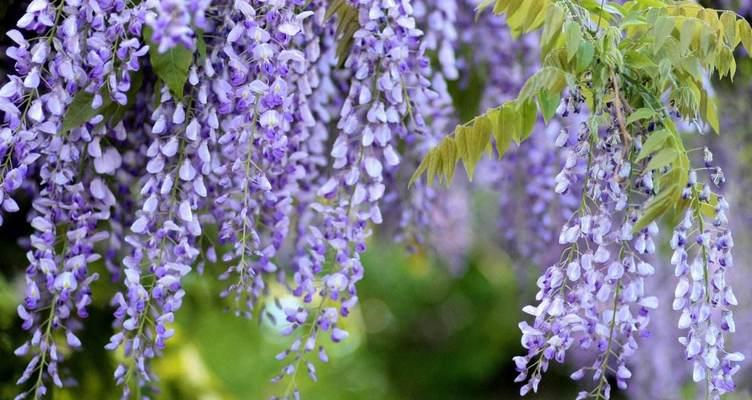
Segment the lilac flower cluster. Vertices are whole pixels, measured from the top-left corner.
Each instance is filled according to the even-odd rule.
[[[528,353],[515,359],[519,374],[517,381],[528,381],[521,389],[521,394],[537,390],[543,373],[547,370],[551,361],[563,362],[573,345],[582,349],[588,349],[597,356],[591,366],[582,368],[571,375],[578,381],[590,371],[597,385],[590,391],[582,391],[578,398],[609,398],[611,389],[607,376],[614,370],[618,386],[624,390],[631,375],[626,360],[638,349],[637,339],[646,335],[652,309],[657,307],[657,298],[644,293],[644,279],[654,274],[654,268],[645,258],[656,251],[653,238],[659,231],[654,222],[636,234],[632,234],[632,227],[639,217],[639,210],[630,205],[630,191],[646,189],[642,179],[633,179],[632,170],[640,167],[631,160],[632,148],[621,143],[614,116],[613,126],[604,132],[591,132],[585,125],[572,137],[564,131],[557,143],[565,149],[566,161],[557,178],[557,192],[565,193],[573,182],[585,180],[581,206],[563,226],[558,241],[566,248],[560,261],[548,268],[538,280],[537,306],[525,306],[524,311],[535,317],[533,325],[521,322],[522,344]],[[583,175],[577,172],[578,160],[586,161],[588,167]]]
[[[455,19],[459,11],[454,0],[436,2],[414,1],[416,24],[426,32],[419,52],[437,56],[439,64],[434,71],[424,68],[424,75],[430,82],[430,90],[424,91],[425,95],[410,97],[425,120],[425,128],[418,134],[408,134],[404,140],[410,145],[401,157],[401,168],[387,171],[385,177],[390,187],[394,188],[385,194],[384,209],[389,210],[384,216],[386,228],[384,233],[407,245],[409,251],[434,251],[454,273],[461,273],[464,268],[464,257],[470,246],[471,241],[468,186],[455,185],[451,188],[432,187],[424,182],[417,182],[408,189],[404,184],[428,151],[458,123],[458,117],[448,87],[448,81],[458,79],[458,64],[455,54],[460,45],[455,25]],[[461,227],[460,229],[446,229],[450,226]]]
[[[342,71],[336,71],[337,20],[325,19],[326,1],[211,1],[79,2],[34,0],[18,24],[33,40],[14,30],[8,34],[15,44],[6,52],[15,63],[15,72],[0,89],[2,171],[0,199],[5,213],[20,210],[13,193],[23,189],[35,199],[28,218],[35,231],[29,243],[26,300],[17,310],[32,338],[16,352],[32,358],[19,383],[32,382],[22,396],[47,394],[49,381],[62,386],[58,365],[70,350],[82,346],[76,335],[91,299],[90,284],[99,277],[88,272],[87,265],[103,257],[111,280],[121,288],[112,299],[115,332],[106,348],[124,353],[114,373],[125,397],[151,390],[150,360],[158,356],[174,332],[171,326],[185,294],[183,278],[220,259],[228,269],[218,277],[229,282],[222,296],[234,299],[238,314],[261,315],[273,279],[300,298],[301,307],[285,309],[288,324],[282,333],[301,337],[289,350],[295,360],[283,369],[290,376],[308,352],[318,347],[321,360],[327,357],[316,341],[325,334],[338,343],[348,335],[339,322],[357,303],[355,284],[364,275],[359,256],[365,250],[371,224],[382,223],[381,205],[396,181],[400,143],[421,142],[426,126],[422,115],[439,95],[427,89],[432,75],[409,0],[392,3],[361,1],[348,3],[357,13],[360,26]],[[175,62],[186,49],[191,55],[181,91],[169,77],[156,76],[160,54]],[[170,74],[180,75],[180,65],[168,65]],[[330,131],[337,131],[332,148],[327,150]],[[315,366],[306,360],[308,373],[315,378]],[[324,269],[332,254],[336,268]],[[216,240],[205,228],[216,227]]]
[[[118,290],[111,300],[115,331],[106,348],[118,354],[114,377],[126,398],[148,396],[156,389],[150,365],[174,333],[173,322],[186,294],[184,278],[219,263],[225,288],[220,294],[239,316],[274,319],[268,308],[278,307],[286,321],[274,321],[292,342],[276,359],[285,363],[275,381],[288,380],[285,397],[299,397],[295,381],[301,369],[316,381],[315,359],[329,360],[321,341],[341,342],[349,338],[343,321],[358,303],[357,284],[365,274],[361,259],[375,225],[385,224],[398,240],[417,246],[431,245],[456,268],[471,243],[468,185],[442,190],[419,182],[409,191],[405,183],[426,152],[460,121],[449,91],[450,82],[467,89],[471,75],[483,69],[486,81],[479,107],[486,109],[513,97],[538,64],[534,34],[514,41],[501,18],[475,14],[476,0],[346,0],[341,4],[354,14],[358,26],[343,54],[337,18],[327,18],[328,0],[145,0],[32,0],[9,37],[15,44],[6,50],[14,69],[0,89],[0,216],[19,211],[18,193],[32,198],[24,299],[17,312],[30,337],[15,353],[30,360],[19,380],[23,397],[40,398],[64,382],[59,363],[84,344],[78,339],[98,276],[89,265],[103,258],[108,278]],[[515,358],[523,393],[536,390],[552,359],[563,363],[574,347],[590,350],[596,358],[571,376],[576,380],[591,372],[597,386],[578,397],[609,398],[611,375],[623,389],[632,375],[628,361],[645,335],[658,298],[647,293],[646,279],[656,272],[650,257],[656,251],[657,223],[632,233],[643,203],[655,195],[652,172],[634,158],[641,144],[622,142],[615,109],[605,113],[612,126],[595,133],[581,123],[582,95],[568,93],[557,119],[502,160],[479,167],[482,182],[498,192],[503,246],[517,259],[550,265],[538,282],[537,305],[524,307],[535,322],[520,324],[525,355]],[[742,355],[725,351],[726,334],[735,331],[731,309],[737,302],[725,275],[733,264],[726,201],[697,186],[694,171],[684,197],[693,204],[671,240],[677,283],[674,304],[693,376],[715,397],[732,390]],[[296,302],[270,301],[272,286],[289,290]],[[719,184],[726,178],[706,154],[711,180]],[[521,207],[532,212],[523,222],[516,219]]]
[[[727,217],[729,206],[724,197],[715,198],[712,223],[708,224],[703,208],[711,204],[710,188],[707,184],[698,189],[696,172],[692,170],[685,195],[693,204],[674,231],[671,243],[673,253],[671,260],[678,281],[674,294],[673,309],[679,312],[678,329],[687,331],[686,336],[679,337],[679,342],[685,346],[685,357],[693,363],[692,379],[696,382],[704,382],[708,395],[715,399],[736,389],[732,377],[740,368],[739,364],[745,357],[741,352],[728,353],[725,348],[725,335],[736,331],[732,308],[739,303],[726,277],[726,271],[734,266],[731,250],[734,244]],[[712,155],[705,149],[706,164],[712,163]]]
[[[110,94],[106,101],[123,101],[117,94],[128,90],[130,62],[120,73],[113,72],[113,64],[123,62],[131,55],[126,52],[114,52],[103,44],[119,38],[125,28],[112,17],[113,27],[107,23],[104,16],[122,5],[112,4],[107,8],[89,8],[79,3],[32,1],[17,26],[39,37],[28,41],[20,31],[13,30],[8,33],[16,45],[6,51],[15,62],[15,73],[2,88],[3,134],[2,158],[3,208],[5,212],[16,212],[20,209],[11,196],[21,187],[34,196],[28,218],[35,232],[30,236],[25,301],[18,309],[24,328],[32,333],[30,339],[15,351],[19,355],[29,354],[33,357],[19,380],[19,385],[31,380],[31,386],[17,398],[44,396],[48,392],[50,380],[57,386],[62,386],[58,365],[71,350],[82,347],[76,333],[81,327],[81,320],[87,317],[87,306],[92,302],[90,284],[99,277],[88,272],[88,265],[102,257],[94,248],[97,243],[108,238],[109,232],[99,230],[100,224],[109,219],[116,200],[104,180],[119,167],[120,154],[111,147],[102,152],[99,141],[100,132],[94,127],[101,119],[84,128],[60,131],[66,107],[77,91],[97,91],[105,86]],[[99,106],[104,100],[101,94],[92,96],[93,106]],[[85,37],[78,27],[84,24],[90,27]]]
[[[429,66],[420,43],[422,32],[417,29],[411,4],[406,1],[387,3],[360,0],[349,4],[358,14],[360,28],[354,34],[352,48],[343,65],[350,75],[349,85],[336,125],[338,133],[331,149],[333,171],[322,176],[323,184],[318,187],[316,193],[322,199],[311,203],[310,207],[315,213],[311,218],[322,222],[308,227],[305,238],[306,253],[298,256],[294,278],[293,294],[301,297],[304,303],[318,303],[308,323],[309,314],[302,310],[285,309],[290,325],[285,333],[292,333],[299,327],[310,325],[307,330],[297,334],[298,338],[282,357],[292,356],[292,362],[285,367],[278,379],[295,373],[307,354],[313,351],[318,337],[327,333],[334,342],[344,340],[348,335],[339,324],[339,318],[347,316],[358,300],[355,284],[364,276],[360,254],[366,250],[366,239],[372,233],[369,224],[380,224],[383,220],[381,208],[386,193],[392,191],[386,187],[397,184],[388,176],[395,173],[401,160],[397,149],[400,141],[411,142],[425,127],[421,106],[432,93],[426,90],[430,82],[425,76]],[[327,252],[333,254],[335,264],[330,271],[323,270]],[[308,375],[316,375],[307,360]],[[317,274],[322,274],[319,288],[315,280]]]

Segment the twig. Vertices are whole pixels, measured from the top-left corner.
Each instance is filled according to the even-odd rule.
[[[613,85],[614,93],[614,103],[616,111],[617,121],[623,139],[625,144],[625,149],[627,149],[632,141],[631,135],[629,133],[626,127],[626,120],[623,113],[623,104],[621,98],[620,87],[615,73],[611,69],[610,73],[610,77]]]

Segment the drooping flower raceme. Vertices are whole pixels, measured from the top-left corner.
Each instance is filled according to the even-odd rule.
[[[592,133],[585,125],[573,135],[562,132],[563,137],[556,141],[567,153],[563,169],[557,177],[557,192],[566,193],[574,182],[585,180],[581,205],[561,230],[558,241],[566,247],[563,258],[538,279],[537,306],[528,306],[523,310],[536,317],[532,326],[525,322],[520,323],[523,347],[528,351],[527,355],[515,358],[521,381],[528,381],[521,389],[522,394],[537,390],[542,373],[546,371],[551,361],[563,362],[572,346],[590,350],[597,355],[592,365],[578,370],[571,377],[577,381],[590,371],[597,384],[590,392],[582,392],[579,397],[608,397],[611,389],[607,377],[610,370],[616,371],[617,384],[624,389],[631,374],[626,362],[638,347],[637,339],[646,334],[649,321],[649,311],[657,306],[657,299],[644,293],[644,279],[653,275],[654,268],[644,257],[655,252],[653,238],[658,232],[655,222],[634,234],[631,227],[637,221],[638,211],[629,205],[630,192],[639,191],[650,194],[651,190],[643,179],[632,177],[633,170],[641,167],[631,160],[635,151],[621,143],[614,116],[613,126],[604,132]],[[578,174],[577,166],[580,161],[586,163],[586,173]]]
[[[513,97],[537,67],[536,34],[514,40],[503,20],[483,13],[476,20],[474,0],[232,0],[107,1],[33,0],[9,36],[14,44],[6,51],[15,69],[0,89],[0,216],[22,210],[19,191],[31,198],[24,299],[17,312],[30,336],[15,352],[31,361],[19,380],[23,397],[41,397],[64,382],[59,365],[73,350],[86,346],[79,339],[95,283],[109,281],[118,288],[111,301],[115,330],[106,348],[118,353],[114,377],[126,398],[152,395],[156,377],[149,367],[175,333],[172,324],[186,294],[185,277],[202,273],[225,282],[221,294],[238,315],[270,319],[292,342],[277,358],[285,363],[275,380],[287,380],[286,396],[297,397],[296,376],[302,370],[317,380],[314,358],[327,362],[322,341],[342,342],[349,337],[343,321],[358,303],[357,285],[364,273],[361,257],[376,224],[405,243],[436,245],[438,253],[458,265],[470,242],[467,186],[441,190],[418,180],[409,190],[406,182],[417,164],[462,118],[450,88],[469,89],[473,75],[485,69],[485,88],[478,104],[485,110]],[[573,90],[560,107],[560,117],[509,157],[478,169],[498,192],[504,237],[500,240],[518,260],[545,262],[550,266],[538,282],[537,305],[525,307],[535,322],[520,324],[526,355],[516,358],[524,392],[536,389],[551,360],[562,362],[573,345],[596,354],[592,366],[575,372],[574,379],[592,371],[597,386],[580,396],[609,396],[609,374],[624,388],[631,375],[629,360],[646,331],[656,299],[645,291],[645,279],[652,276],[658,226],[655,222],[633,232],[646,201],[655,198],[653,171],[646,170],[647,160],[635,160],[641,143],[625,141],[617,109],[598,110],[608,127],[595,132],[581,122],[586,96]],[[685,199],[694,203],[672,240],[678,282],[674,304],[695,379],[705,381],[713,396],[729,392],[742,355],[726,352],[725,337],[735,329],[730,307],[737,303],[724,274],[732,265],[726,201],[691,183]],[[272,286],[287,289],[296,301],[270,301]],[[517,223],[512,205],[530,207],[533,217]],[[90,273],[90,264],[103,258],[107,276]],[[547,258],[560,248],[549,244],[557,238],[564,253],[559,262]],[[710,180],[722,182],[722,172],[713,168]],[[271,308],[279,308],[285,321],[275,321]],[[222,272],[203,267],[220,263]]]
[[[359,254],[366,250],[366,239],[371,233],[370,224],[380,224],[383,220],[381,205],[389,182],[386,178],[400,163],[398,144],[424,129],[425,124],[418,104],[431,94],[425,91],[429,81],[424,76],[428,63],[420,46],[421,31],[417,30],[411,4],[405,1],[385,6],[377,1],[358,1],[351,4],[361,27],[354,33],[352,48],[343,65],[352,76],[336,124],[338,132],[331,150],[332,172],[316,190],[322,200],[310,205],[320,223],[307,228],[307,257],[298,258],[293,293],[301,297],[304,303],[315,303],[314,313],[309,314],[302,310],[286,310],[291,331],[308,324],[311,328],[295,333],[299,337],[283,355],[292,354],[292,362],[283,368],[282,375],[294,374],[307,353],[313,352],[319,336],[328,335],[335,343],[344,340],[349,334],[338,323],[339,318],[347,316],[358,300],[355,284],[364,276]],[[335,266],[331,271],[323,271],[325,256],[329,251],[333,254]],[[316,275],[321,275],[321,286],[316,285]],[[306,362],[310,375],[312,367]]]

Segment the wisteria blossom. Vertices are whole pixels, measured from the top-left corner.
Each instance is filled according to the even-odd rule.
[[[154,363],[169,345],[191,279],[220,281],[219,301],[234,315],[269,323],[288,340],[277,356],[276,398],[301,398],[300,378],[318,379],[317,368],[329,361],[327,346],[352,340],[348,317],[358,311],[358,283],[366,278],[363,258],[376,232],[414,252],[428,252],[459,277],[474,244],[475,191],[492,192],[498,213],[494,241],[511,257],[520,285],[539,272],[534,303],[523,307],[524,320],[519,323],[522,354],[513,359],[522,396],[539,390],[544,373],[556,363],[575,367],[570,377],[583,387],[577,398],[609,399],[613,390],[640,385],[643,342],[670,341],[686,375],[711,399],[734,391],[745,357],[734,342],[736,297],[731,200],[718,189],[727,179],[708,147],[688,151],[675,124],[699,132],[718,130],[718,110],[711,97],[711,76],[734,76],[736,45],[751,45],[752,27],[738,15],[751,12],[748,2],[721,1],[738,14],[660,0],[595,4],[566,0],[506,2],[463,0],[30,0],[8,37],[6,77],[0,89],[0,226],[14,213],[23,213],[31,233],[19,243],[26,253],[22,300],[15,310],[27,337],[14,352],[28,365],[18,375],[18,399],[52,397],[54,388],[75,384],[64,363],[75,352],[90,346],[81,339],[94,300],[108,303],[113,329],[105,347],[116,362],[112,373],[122,398],[151,398],[161,391]],[[447,183],[461,162],[471,175],[447,188],[431,184],[436,175]],[[112,287],[111,298],[93,299],[95,285]]]

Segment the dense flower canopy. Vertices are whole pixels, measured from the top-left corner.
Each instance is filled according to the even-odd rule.
[[[744,355],[725,344],[735,327],[732,309],[738,303],[726,274],[733,264],[728,201],[711,190],[726,181],[710,150],[686,151],[675,125],[715,126],[706,94],[711,73],[731,74],[732,52],[752,31],[743,20],[723,13],[719,21],[731,23],[740,37],[717,45],[720,61],[695,60],[691,68],[637,60],[660,71],[665,98],[653,95],[653,82],[627,63],[645,55],[622,44],[622,35],[587,8],[569,0],[545,1],[518,9],[501,0],[489,11],[477,13],[474,0],[32,0],[8,37],[15,43],[5,51],[14,64],[0,91],[0,199],[4,215],[21,211],[20,199],[32,199],[26,216],[33,232],[23,244],[27,252],[24,301],[16,309],[29,338],[15,353],[30,360],[18,382],[22,398],[47,396],[52,385],[64,386],[59,366],[72,351],[87,347],[78,337],[86,322],[94,284],[118,287],[111,301],[115,331],[106,348],[121,355],[114,376],[125,398],[151,396],[157,378],[150,367],[174,334],[172,324],[186,294],[182,282],[190,274],[203,275],[205,264],[223,264],[223,274],[201,278],[224,281],[222,296],[239,316],[272,320],[293,343],[278,355],[282,398],[300,397],[295,381],[300,371],[316,381],[318,363],[329,360],[322,343],[348,340],[343,322],[358,303],[357,284],[365,276],[361,258],[376,225],[411,248],[431,247],[455,266],[470,242],[467,181],[445,188],[431,186],[434,175],[449,181],[460,158],[476,184],[496,190],[500,211],[500,240],[520,264],[535,263],[542,267],[535,304],[522,309],[533,318],[520,324],[523,355],[515,358],[522,395],[536,390],[551,360],[563,362],[575,347],[595,356],[571,378],[593,375],[595,386],[577,398],[610,398],[612,376],[621,390],[629,386],[631,358],[650,335],[649,323],[659,301],[650,284],[660,263],[673,266],[674,304],[690,374],[714,398],[732,391]],[[608,14],[618,21],[630,13],[666,22],[673,45],[686,40],[674,25],[672,10],[608,2]],[[449,94],[471,85],[478,70],[484,70],[483,98],[466,100]],[[691,32],[683,57],[692,58],[708,45]],[[294,304],[281,303],[269,292],[277,284],[299,300]],[[669,230],[656,219],[670,208],[679,214]],[[537,71],[562,75],[554,91]],[[666,263],[658,255],[661,242],[671,245]],[[501,156],[505,157],[477,164],[483,151]],[[106,277],[90,271],[97,261],[106,265]],[[520,206],[533,215],[517,224]],[[650,42],[651,49],[668,52],[666,43]],[[481,110],[493,110],[452,131]],[[410,180],[416,168],[430,179]],[[691,80],[695,91],[682,88],[680,79]],[[486,143],[473,138],[482,130]]]

